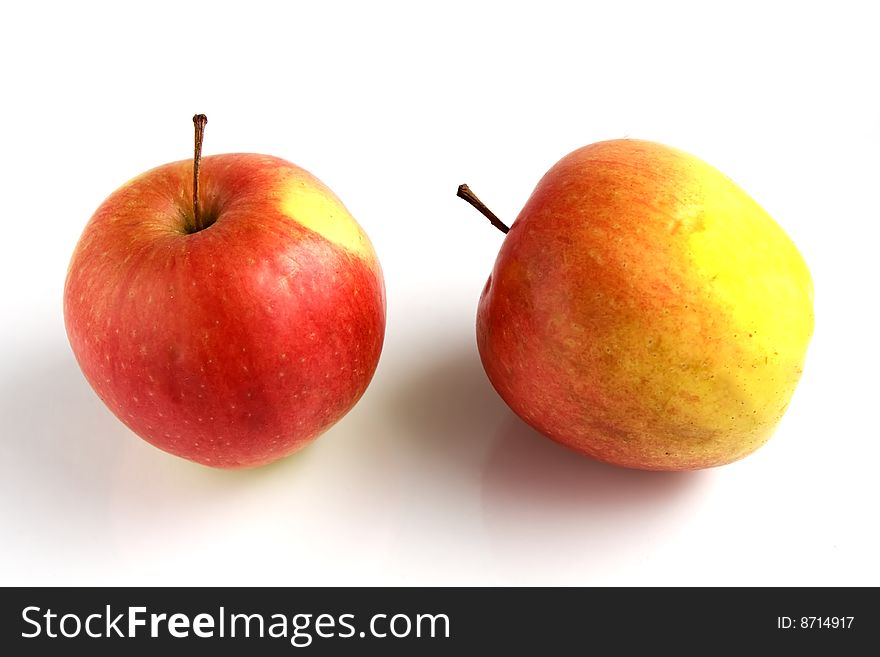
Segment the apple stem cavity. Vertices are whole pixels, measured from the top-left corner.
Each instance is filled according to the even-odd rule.
[[[457,196],[465,200],[487,218],[488,218],[492,225],[505,234],[509,232],[510,228],[495,215],[470,189],[467,184],[463,184],[458,187]]]
[[[193,230],[190,232],[197,232],[208,226],[203,226],[199,199],[199,182],[200,166],[205,125],[207,124],[207,117],[203,114],[197,114],[193,116],[194,130],[193,183]]]

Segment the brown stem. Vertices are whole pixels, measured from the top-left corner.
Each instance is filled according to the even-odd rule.
[[[198,231],[204,228],[201,223],[201,218],[199,198],[199,178],[202,147],[204,136],[204,129],[207,122],[207,117],[203,114],[197,114],[192,117],[195,128],[193,167],[193,212],[194,230]]]
[[[492,225],[505,234],[509,232],[509,227],[498,218],[470,189],[467,184],[463,184],[458,187],[457,196],[463,199],[488,218]]]

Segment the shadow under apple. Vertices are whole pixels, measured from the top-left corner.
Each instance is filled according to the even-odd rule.
[[[482,505],[484,522],[501,581],[532,583],[532,572],[546,573],[545,561],[553,560],[559,581],[540,580],[545,584],[572,584],[601,581],[602,576],[614,584],[616,573],[652,556],[664,537],[686,522],[688,512],[708,480],[704,472],[649,472],[621,468],[593,460],[560,445],[541,435],[511,413],[498,426],[482,478]]]
[[[417,371],[396,385],[388,415],[399,425],[401,435],[407,436],[409,448],[420,469],[448,479],[481,469],[497,424],[509,411],[492,388],[483,370],[475,344],[462,338],[439,350],[419,355]]]
[[[71,555],[106,552],[120,521],[141,526],[146,533],[153,526],[160,536],[177,525],[197,518],[205,507],[222,506],[229,498],[263,480],[283,478],[296,456],[265,468],[248,471],[218,471],[164,453],[148,445],[122,424],[104,405],[88,385],[67,345],[60,340],[47,344],[28,345],[21,349],[0,383],[0,420],[3,455],[0,489],[6,501],[1,510],[10,535],[7,543],[37,559],[43,553],[45,568],[59,561],[56,557],[64,551]]]
[[[109,413],[89,388],[69,351],[58,345],[37,345],[16,354],[17,358],[0,383],[0,420],[2,424],[4,453],[2,485],[6,502],[4,510],[13,516],[6,521],[20,540],[27,541],[31,535],[43,536],[57,547],[78,539],[93,540],[106,517],[113,470],[118,467],[129,431]],[[29,544],[38,549],[46,541],[33,541]]]

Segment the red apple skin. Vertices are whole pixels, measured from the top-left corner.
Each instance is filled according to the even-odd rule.
[[[813,326],[813,287],[808,268],[789,237],[756,202],[717,169],[682,151],[652,142],[624,139],[591,144],[564,157],[545,174],[508,232],[480,300],[477,319],[477,341],[484,368],[492,384],[511,409],[542,434],[589,457],[630,468],[673,471],[701,469],[726,464],[747,456],[767,441],[785,411],[800,377]]]
[[[223,468],[244,468],[270,463],[303,447],[345,415],[364,393],[375,371],[382,347],[385,327],[385,295],[381,269],[368,239],[330,190],[305,170],[278,158],[254,154],[226,154],[201,159],[200,200],[206,214],[217,219],[206,229],[188,234],[184,223],[192,217],[192,161],[166,164],[137,177],[112,194],[90,219],[72,257],[64,290],[64,318],[70,342],[84,376],[113,413],[138,435],[162,450],[202,464]]]

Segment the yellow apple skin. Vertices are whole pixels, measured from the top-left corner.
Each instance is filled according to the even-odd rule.
[[[478,345],[485,370],[498,393],[518,415],[544,435],[594,458],[627,467],[651,470],[690,470],[727,464],[751,453],[767,441],[789,403],[799,379],[814,323],[812,280],[804,260],[783,230],[755,201],[721,172],[690,154],[656,143],[634,140],[614,140],[589,145],[566,156],[543,177],[508,233],[480,301],[477,322]]]

